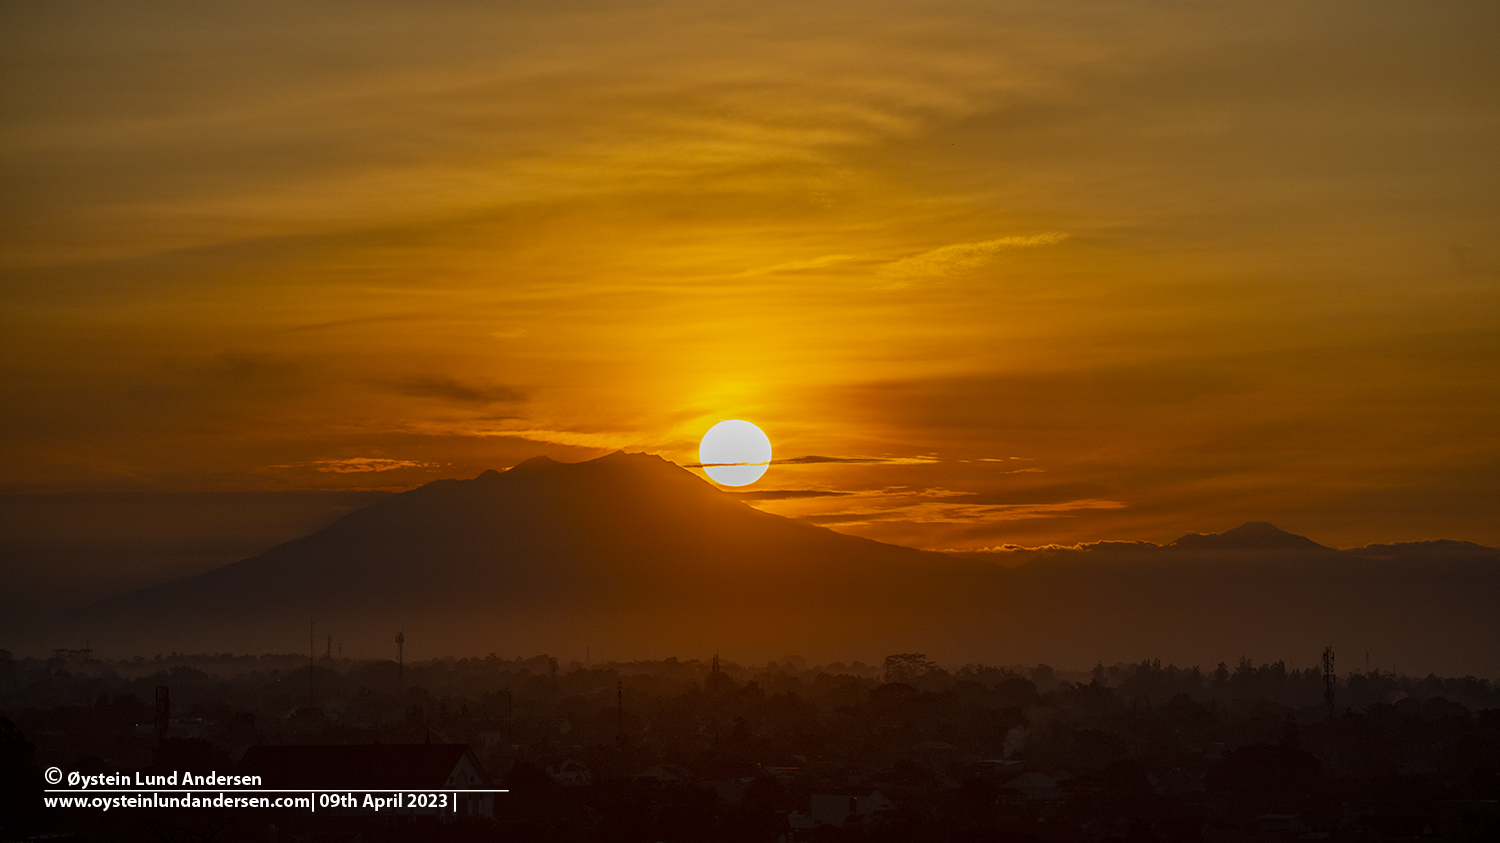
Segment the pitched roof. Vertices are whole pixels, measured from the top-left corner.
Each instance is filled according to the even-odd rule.
[[[251,746],[240,763],[241,774],[261,776],[264,787],[357,788],[440,788],[449,784],[448,778],[466,756],[480,780],[468,784],[488,784],[488,778],[467,744],[371,744],[351,745]]]

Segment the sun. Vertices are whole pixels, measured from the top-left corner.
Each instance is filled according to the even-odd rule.
[[[706,432],[700,444],[699,460],[708,476],[721,485],[742,486],[755,482],[767,471],[772,455],[771,443],[765,433],[754,424],[741,420],[725,420],[715,425]]]

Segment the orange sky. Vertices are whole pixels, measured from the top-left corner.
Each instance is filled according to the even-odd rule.
[[[698,436],[720,418],[747,418],[767,430],[779,456],[881,457],[889,460],[775,466],[754,488],[848,493],[759,504],[873,537],[934,549],[1172,537],[1261,519],[1332,545],[1447,537],[1500,545],[1500,50],[1500,7],[1490,2],[1414,3],[669,2],[651,3],[7,4],[0,12],[0,373],[0,491],[396,488],[511,464],[540,452],[571,461],[626,447],[693,463]]]

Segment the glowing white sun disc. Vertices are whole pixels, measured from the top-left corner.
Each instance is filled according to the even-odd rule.
[[[743,486],[754,482],[766,472],[772,455],[771,443],[765,433],[752,423],[740,420],[726,420],[718,423],[707,431],[700,444],[699,459],[705,471],[715,481],[726,486]]]

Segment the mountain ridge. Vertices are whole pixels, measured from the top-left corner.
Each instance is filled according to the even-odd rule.
[[[733,641],[732,621],[757,612],[799,616],[795,626],[813,633],[827,624],[815,621],[817,603],[841,593],[917,624],[914,612],[943,596],[921,585],[923,574],[935,567],[980,574],[987,565],[848,535],[761,512],[657,456],[617,453],[577,464],[536,459],[470,480],[439,480],[357,510],[309,536],[214,570],[98,603],[71,619],[96,628],[128,626],[129,617],[178,618],[178,630],[205,629],[210,617],[230,618],[243,628],[292,624],[292,619],[322,614],[332,624],[371,625],[355,616],[379,613],[402,619],[444,612],[504,614],[496,625],[540,648],[572,625],[599,639],[620,628],[654,624],[647,616],[667,611],[696,618],[696,625]],[[456,642],[464,636],[450,629],[444,637]],[[114,637],[100,628],[100,641]]]
[[[1484,633],[1500,623],[1500,556],[1442,543],[1360,556],[1254,521],[1220,534],[1189,534],[1167,545],[1052,550],[1014,569],[983,559],[886,544],[763,512],[656,455],[616,453],[577,464],[539,458],[465,480],[439,480],[353,511],[322,530],[230,565],[97,604],[66,618],[66,629],[135,653],[179,649],[266,652],[306,642],[309,620],[352,646],[383,652],[398,630],[433,655],[592,650],[615,658],[709,651],[766,659],[797,653],[824,658],[877,660],[890,652],[923,652],[953,661],[1088,663],[1155,656],[1191,663],[1248,653],[1265,660],[1277,654],[1308,659],[1327,644],[1400,651],[1403,664],[1432,663],[1446,671],[1500,668],[1500,647]]]
[[[1248,522],[1219,534],[1205,534],[1189,533],[1167,546],[1194,549],[1227,550],[1258,550],[1273,549],[1306,552],[1315,552],[1332,550],[1308,538],[1282,530],[1267,522]]]

